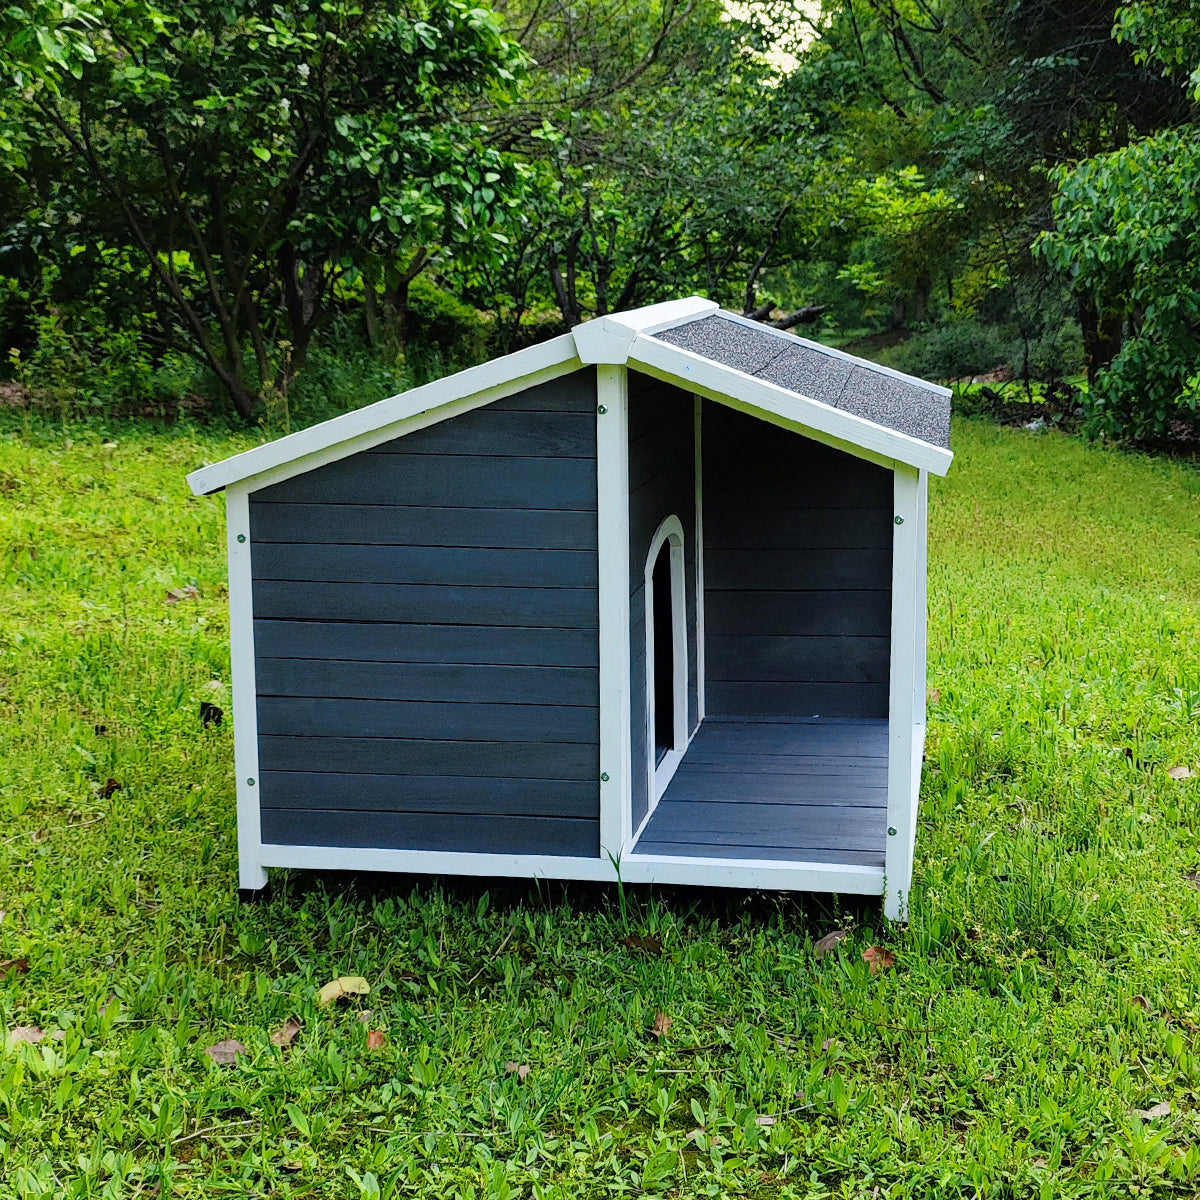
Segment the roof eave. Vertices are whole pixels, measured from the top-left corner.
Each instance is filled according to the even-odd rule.
[[[773,415],[793,425],[822,434],[852,448],[857,447],[874,456],[896,461],[943,477],[954,459],[951,451],[810,398],[646,334],[638,334],[630,345],[627,361],[632,366],[644,366],[661,375],[666,374],[688,389],[716,400],[729,396],[759,411]]]

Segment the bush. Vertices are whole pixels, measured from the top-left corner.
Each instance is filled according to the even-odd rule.
[[[1013,362],[1013,343],[998,328],[972,320],[956,320],[914,336],[893,351],[892,360],[899,369],[920,377],[941,380],[951,380],[985,373]]]

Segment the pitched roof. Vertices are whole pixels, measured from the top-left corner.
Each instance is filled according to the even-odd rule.
[[[949,390],[726,312],[710,301],[694,297],[595,319],[551,341],[503,357],[343,415],[193,472],[187,478],[195,494],[207,494],[239,482],[261,487],[355,453],[593,363],[624,364],[870,459],[899,462],[945,475],[953,456],[949,450]]]

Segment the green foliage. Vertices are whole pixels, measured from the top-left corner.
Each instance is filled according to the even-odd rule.
[[[1188,1032],[1198,1018],[1200,893],[1185,876],[1200,869],[1200,779],[1170,779],[1168,767],[1200,764],[1200,560],[1179,550],[1200,538],[1200,485],[1195,470],[1068,440],[958,422],[954,472],[931,488],[931,709],[913,919],[907,929],[885,927],[876,908],[692,890],[625,889],[625,927],[617,889],[277,873],[274,899],[257,907],[237,904],[223,502],[187,494],[184,472],[256,444],[260,434],[96,421],[71,425],[2,417],[0,441],[0,1032],[35,1024],[48,1036],[36,1046],[0,1042],[0,1195],[17,1198],[133,1195],[395,1197],[749,1196],[759,1200],[826,1200],[830,1196],[1127,1198],[1195,1195],[1200,1165],[1193,1143],[1200,1061]],[[365,975],[372,993],[341,1008],[319,1007],[316,990],[341,974]],[[248,1047],[232,1068],[212,1064],[204,1048],[232,1036]],[[872,977],[861,952],[878,943],[897,953],[894,969]],[[818,961],[812,943],[837,926],[851,936]],[[286,1051],[269,1038],[293,1014],[304,1026]],[[630,949],[627,931],[661,942],[661,956]],[[202,700],[226,710],[221,726],[200,723]],[[651,1035],[657,1012],[674,1019],[665,1037]],[[386,1031],[387,1045],[368,1051],[368,1029]],[[1166,1100],[1166,1116],[1138,1117]]]
[[[1057,173],[1056,229],[1044,236],[1038,246],[1048,261],[1071,274],[1076,289],[1094,294],[1098,304],[1115,304],[1133,310],[1133,329],[1112,364],[1097,376],[1089,401],[1093,429],[1110,435],[1143,438],[1164,436],[1181,416],[1191,421],[1200,400],[1200,147],[1191,133],[1168,132]]]
[[[984,324],[974,319],[959,318],[936,326],[905,341],[891,356],[891,361],[905,371],[923,378],[945,381],[986,373],[999,367],[1011,365],[1014,357],[1013,339],[996,326]]]

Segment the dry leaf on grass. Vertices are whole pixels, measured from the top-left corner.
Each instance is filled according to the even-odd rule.
[[[369,1030],[367,1038],[367,1051],[374,1051],[384,1048],[387,1043],[386,1032],[379,1030]]]
[[[660,1011],[656,1015],[652,1029],[653,1034],[661,1039],[666,1035],[673,1023],[673,1018]]]
[[[275,1046],[286,1047],[290,1045],[302,1028],[302,1022],[294,1016],[288,1019],[282,1026],[271,1035],[270,1040]]]
[[[833,1035],[825,1038],[820,1049],[823,1053],[827,1053],[832,1048],[836,1045],[837,1039]]]
[[[862,958],[868,963],[872,976],[884,972],[891,968],[895,962],[895,954],[883,947],[870,947],[863,951]]]
[[[17,1026],[9,1034],[9,1042],[13,1044],[25,1043],[30,1044],[39,1044],[46,1036],[43,1030],[36,1026]]]
[[[644,953],[656,957],[662,955],[662,943],[658,937],[647,935],[629,935],[623,939],[625,946],[632,951]]]
[[[1137,994],[1132,997],[1132,1003],[1136,1006],[1141,1008],[1147,1012],[1152,1011],[1150,1003],[1144,995]]]
[[[930,689],[927,694],[927,703],[932,706],[936,706],[940,702],[941,696],[940,689]]]
[[[246,1046],[235,1039],[227,1039],[205,1048],[205,1053],[216,1065],[229,1066],[235,1066],[238,1053],[248,1053]]]
[[[1183,879],[1193,887],[1200,888],[1200,872],[1184,873]]]
[[[6,977],[10,975],[16,975],[27,974],[29,971],[29,963],[27,958],[21,957],[0,962],[0,977]]]
[[[118,791],[123,790],[123,786],[117,779],[109,777],[99,791],[99,796],[104,799],[110,798]]]
[[[1170,1102],[1163,1101],[1155,1105],[1148,1109],[1137,1109],[1131,1110],[1133,1114],[1145,1120],[1149,1120],[1168,1115],[1171,1113],[1171,1106]]]
[[[760,1115],[755,1117],[755,1125],[762,1127],[769,1127],[777,1124],[777,1118],[769,1115]]]
[[[200,598],[200,590],[194,585],[189,585],[168,590],[165,597],[168,604],[177,604],[184,600]]]
[[[370,987],[367,981],[361,977],[339,977],[322,986],[317,996],[317,1001],[320,1005],[327,1006],[341,999],[351,995],[366,995],[370,993]]]
[[[819,961],[829,952],[835,948],[837,944],[849,936],[847,930],[837,929],[827,934],[814,943],[815,958]]]
[[[521,1064],[511,1060],[506,1062],[505,1069],[507,1073],[515,1073],[520,1080],[524,1080],[529,1074],[531,1069],[529,1065],[525,1064]]]
[[[1189,767],[1180,765],[1172,767],[1167,770],[1168,776],[1175,780],[1182,780],[1190,778],[1193,775]]]
[[[32,840],[36,845],[46,840],[48,833],[45,829],[36,829],[32,835]]]

